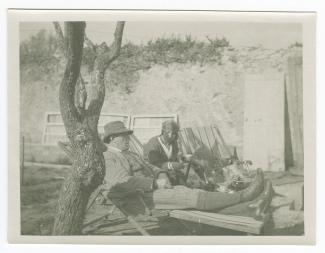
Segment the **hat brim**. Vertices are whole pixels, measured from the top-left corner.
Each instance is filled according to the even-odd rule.
[[[124,135],[129,135],[133,134],[133,130],[122,130],[124,131],[116,132],[113,134],[107,135],[103,137],[103,141],[104,143],[108,143],[108,141],[109,143],[108,138],[113,136],[114,137]]]

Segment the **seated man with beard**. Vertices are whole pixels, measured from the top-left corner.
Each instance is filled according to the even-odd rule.
[[[264,185],[264,179],[262,171],[258,170],[255,178],[247,188],[241,191],[230,194],[218,192],[209,192],[199,189],[191,189],[182,185],[172,186],[164,179],[156,179],[155,174],[155,168],[153,167],[137,155],[129,150],[130,135],[132,131],[127,129],[122,122],[118,121],[107,123],[104,128],[105,132],[103,140],[108,150],[104,153],[106,171],[104,189],[107,193],[118,195],[119,194],[137,192],[142,192],[145,196],[144,200],[151,209],[156,205],[160,205],[160,209],[183,209],[212,210],[220,209],[240,203],[249,201],[254,199],[263,191]],[[135,204],[142,204],[135,201]]]

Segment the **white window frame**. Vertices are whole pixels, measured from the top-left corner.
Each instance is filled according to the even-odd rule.
[[[46,131],[48,126],[64,126],[64,123],[48,122],[49,116],[52,115],[59,115],[61,116],[60,112],[46,112],[45,114],[43,131],[42,136],[42,144],[45,145],[57,145],[57,143],[47,142],[46,141],[46,136],[66,136],[66,134],[59,134],[47,133]],[[126,126],[128,128],[130,128],[131,117],[129,114],[113,113],[101,113],[100,116],[108,116],[127,117],[127,121]],[[99,124],[98,127],[102,127],[105,125],[103,124]]]
[[[130,129],[134,131],[137,129],[152,129],[154,128],[149,126],[145,127],[138,127],[140,128],[134,127],[135,120],[141,118],[161,118],[172,119],[170,118],[174,119],[178,124],[178,114],[137,114],[135,115],[131,115],[130,128]],[[159,129],[161,129],[161,126],[159,126]],[[144,144],[143,142],[142,144]]]

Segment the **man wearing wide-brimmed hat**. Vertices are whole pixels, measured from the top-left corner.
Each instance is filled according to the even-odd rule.
[[[114,186],[118,183],[122,183],[129,182],[124,187],[130,187],[130,189],[137,188],[146,191],[153,189],[154,179],[154,174],[151,167],[146,165],[140,157],[130,151],[129,148],[130,136],[134,131],[127,129],[121,121],[114,121],[104,125],[104,134],[103,141],[107,147],[107,152],[105,152],[106,168],[106,175],[105,179],[108,189]],[[138,170],[142,170],[144,176],[138,176]]]
[[[160,208],[173,209],[184,209],[189,208],[201,210],[213,210],[237,204],[244,201],[248,201],[254,199],[263,191],[264,183],[263,173],[258,170],[254,181],[245,190],[231,194],[216,192],[208,192],[198,189],[191,189],[185,186],[180,185],[172,187],[165,182],[156,182],[162,179],[156,180],[152,168],[148,165],[136,154],[129,151],[129,144],[131,131],[126,128],[123,123],[119,121],[107,123],[104,128],[105,132],[103,141],[107,146],[107,150],[104,154],[106,168],[105,183],[103,187],[108,192],[116,194],[128,192],[143,192],[146,197],[145,201],[150,208],[158,204]],[[140,174],[135,174],[135,169],[144,171]],[[142,210],[136,206],[133,210]],[[131,156],[135,159],[128,159],[128,156]],[[140,204],[136,199],[134,204]],[[129,210],[131,213],[135,211]]]

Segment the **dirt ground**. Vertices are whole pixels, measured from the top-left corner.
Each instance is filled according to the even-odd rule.
[[[56,205],[59,194],[60,188],[64,178],[67,174],[69,170],[62,168],[53,168],[34,166],[25,167],[24,174],[24,184],[21,189],[21,231],[23,235],[50,235],[53,224],[56,210]],[[265,226],[264,231],[264,235],[304,235],[304,213],[302,210],[302,195],[303,177],[290,175],[289,173],[267,173],[265,177],[272,180],[276,194],[272,202],[270,209],[272,214],[272,218]],[[159,226],[155,223],[148,223],[147,227],[152,235],[186,235],[191,232],[200,235],[242,235],[242,233],[224,229],[218,229],[214,227],[206,225],[197,227],[190,223],[181,224],[176,220],[162,215],[159,219]],[[113,216],[103,226],[103,228],[91,233],[100,234],[136,234],[134,230],[123,220],[118,212],[115,212]],[[92,217],[105,213],[108,207],[103,208],[97,205],[95,209],[91,210],[87,215]]]

